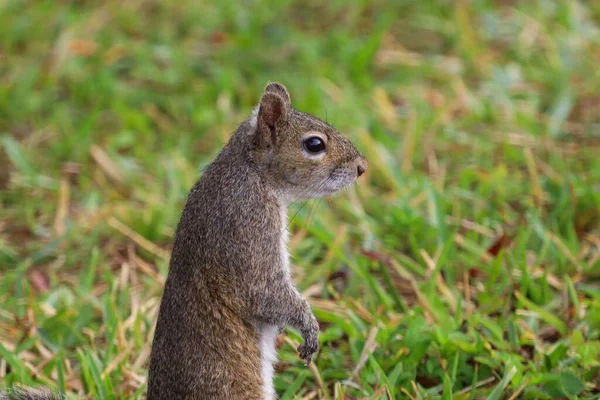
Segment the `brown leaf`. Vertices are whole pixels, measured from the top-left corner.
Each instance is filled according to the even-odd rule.
[[[213,32],[209,37],[209,41],[214,45],[220,45],[224,44],[227,40],[228,39],[227,35],[223,32]]]
[[[473,278],[479,277],[482,274],[481,269],[474,267],[469,269],[469,276]]]
[[[77,56],[87,57],[91,56],[95,54],[98,46],[95,42],[88,40],[77,39],[69,42],[69,51],[73,54]]]
[[[349,281],[349,269],[343,265],[341,268],[335,271],[328,276],[327,282],[331,284],[337,293],[343,293],[347,286]]]
[[[535,346],[527,344],[526,345],[522,345],[519,350],[519,354],[526,360],[531,360],[534,358],[535,350]]]
[[[40,270],[33,270],[29,276],[30,281],[32,285],[36,291],[44,293],[48,292],[50,287],[49,285],[49,281],[48,277],[43,274]]]
[[[552,326],[548,325],[541,328],[538,335],[541,340],[546,342],[553,343],[557,342],[561,337],[560,333],[557,329]]]
[[[440,383],[439,380],[435,379],[436,378],[421,375],[417,375],[416,380],[416,382],[420,384],[423,387],[427,389],[427,388],[431,388],[438,385]]]
[[[393,264],[389,256],[379,252],[365,250],[361,250],[360,253],[373,261],[377,261],[381,262],[391,269],[393,269]]]
[[[508,245],[510,240],[508,236],[503,233],[498,237],[495,239],[491,246],[487,249],[487,253],[493,256],[497,256],[500,251]]]

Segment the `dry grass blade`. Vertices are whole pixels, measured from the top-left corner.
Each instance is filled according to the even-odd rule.
[[[108,221],[108,225],[112,227],[130,239],[135,243],[145,250],[149,252],[162,259],[167,260],[169,259],[169,252],[161,248],[148,240],[115,218],[111,216]]]
[[[119,184],[123,184],[125,181],[123,174],[119,168],[115,165],[109,156],[102,148],[97,145],[93,145],[90,150],[92,157],[97,164],[106,174],[110,178],[114,181]]]
[[[376,339],[378,331],[378,327],[372,327],[369,332],[362,351],[358,361],[350,376],[349,380],[351,381],[357,378],[359,374],[361,369],[367,361],[369,357],[377,347]]]
[[[53,227],[55,236],[59,237],[63,235],[66,231],[66,220],[68,215],[68,211],[70,202],[70,196],[69,185],[67,177],[63,175],[60,180],[59,193],[59,198],[58,205]]]

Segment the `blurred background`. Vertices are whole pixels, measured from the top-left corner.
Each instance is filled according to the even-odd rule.
[[[591,1],[509,0],[435,1],[295,0],[199,1],[2,1],[0,8],[0,388],[20,384],[58,387],[74,398],[143,398],[150,346],[174,232],[187,192],[233,131],[251,113],[268,81],[278,81],[288,86],[294,107],[326,120],[354,141],[370,162],[370,169],[353,189],[335,198],[292,208],[291,241],[295,279],[313,306],[322,328],[320,356],[310,369],[302,365],[294,349],[300,338],[292,331],[280,338],[276,387],[281,399],[493,399],[599,398],[600,382],[600,3]]]

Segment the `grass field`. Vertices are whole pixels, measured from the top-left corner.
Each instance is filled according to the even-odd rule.
[[[370,169],[355,188],[336,198],[294,206],[291,244],[295,281],[311,302],[321,325],[321,351],[311,369],[303,366],[294,350],[300,336],[291,331],[282,336],[276,386],[281,399],[599,399],[600,386],[600,3],[591,1],[365,1],[263,0],[232,2],[134,0],[128,1],[4,1],[0,3],[0,388],[18,384],[58,387],[72,398],[141,398],[145,390],[149,351],[175,227],[188,190],[238,124],[249,116],[268,80],[285,83],[295,107],[327,120],[351,138],[370,161]]]

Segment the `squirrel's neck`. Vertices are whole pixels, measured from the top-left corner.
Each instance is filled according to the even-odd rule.
[[[243,168],[248,167],[256,172],[261,178],[266,185],[270,187],[282,209],[282,214],[285,218],[282,219],[282,223],[287,226],[287,213],[289,205],[296,200],[288,188],[283,187],[280,182],[274,182],[268,171],[269,166],[265,164],[261,164],[260,160],[253,159],[251,148],[251,136],[256,128],[251,119],[242,123],[234,133],[225,147],[217,158],[216,162],[220,159],[231,167],[236,168]]]
[[[282,225],[282,239],[284,242],[287,247],[288,231],[288,204],[284,202],[281,200],[279,200],[281,227]],[[286,252],[287,254],[287,250],[286,248]]]

